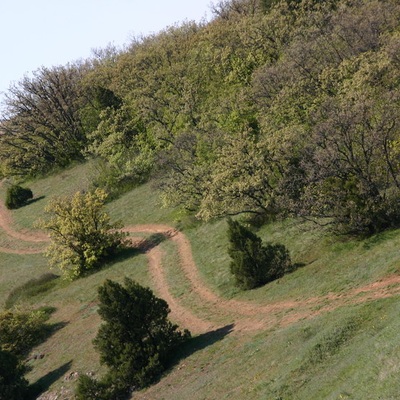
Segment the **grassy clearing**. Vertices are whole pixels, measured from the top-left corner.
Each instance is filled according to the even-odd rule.
[[[48,291],[55,287],[56,281],[60,276],[49,272],[39,276],[38,278],[34,278],[29,280],[25,283],[13,289],[9,294],[5,302],[5,308],[8,309],[16,305],[33,297],[35,297]]]
[[[125,194],[108,205],[108,210],[113,220],[122,220],[125,225],[142,224],[150,223],[153,224],[168,224],[174,226],[178,224],[178,220],[176,217],[176,213],[173,209],[167,208],[163,208],[156,191],[152,185],[148,183],[141,186]]]
[[[221,324],[221,329],[197,336],[179,352],[180,360],[157,385],[134,395],[135,399],[284,399],[396,399],[400,390],[398,379],[400,367],[400,300],[398,296],[356,305],[347,305],[285,327],[267,326],[264,331],[245,333],[230,332],[229,319],[225,314],[204,306],[181,271],[175,245],[169,241],[163,241],[160,246],[165,256],[163,260],[171,293],[195,314]],[[284,243],[290,250],[293,262],[304,264],[301,268],[277,281],[256,290],[239,292],[229,271],[230,261],[227,252],[227,225],[225,221],[199,224],[173,210],[161,208],[151,185],[143,185],[106,206],[113,220],[120,219],[127,225],[150,223],[168,224],[182,229],[191,242],[194,258],[203,281],[222,297],[239,299],[261,304],[290,299],[296,300],[333,293],[344,293],[348,290],[399,272],[400,231],[390,231],[365,240],[357,241],[335,237],[316,226],[295,221],[277,222],[256,231],[265,240]],[[92,343],[100,322],[97,312],[97,288],[107,279],[121,281],[128,276],[146,286],[153,286],[147,271],[147,260],[145,254],[132,254],[108,265],[100,271],[74,282],[68,282],[58,279],[49,288],[18,300],[21,307],[56,307],[50,322],[60,326],[50,338],[33,351],[45,357],[30,361],[32,369],[27,378],[32,382],[41,381],[45,388],[73,387],[74,381],[64,381],[64,375],[73,371],[103,373]],[[12,213],[20,228],[30,228],[36,219],[42,215],[44,206],[50,197],[69,193],[87,187],[87,166],[79,165],[59,175],[29,183],[35,195],[46,197]],[[22,255],[0,254],[0,305],[4,306],[10,292],[47,272],[58,273],[49,269],[43,255]],[[0,232],[0,242],[10,245],[31,246],[13,241]],[[3,199],[4,187],[0,192]]]
[[[0,305],[3,309],[6,300],[10,292],[14,289],[21,286],[29,280],[37,277],[50,271],[46,261],[43,256],[39,254],[35,255],[17,255],[0,253]]]
[[[265,240],[285,244],[290,251],[293,262],[302,265],[295,271],[278,280],[258,289],[247,291],[240,291],[234,287],[234,281],[229,271],[230,260],[227,251],[228,242],[227,235],[227,225],[225,221],[219,221],[185,232],[191,240],[195,260],[206,283],[221,295],[227,298],[235,297],[240,299],[258,302],[304,299],[309,297],[322,296],[331,293],[341,293],[358,286],[373,282],[384,276],[398,273],[400,267],[398,249],[400,245],[400,231],[394,231],[383,233],[372,238],[357,241],[336,237],[323,230],[318,230],[315,226],[296,221],[287,221],[266,226],[256,233]]]
[[[89,174],[90,164],[82,164],[65,170],[56,175],[51,175],[43,179],[25,182],[22,186],[29,187],[32,191],[34,196],[33,201],[29,203],[25,206],[12,211],[13,217],[17,228],[32,228],[36,220],[43,217],[44,208],[50,198],[57,196],[66,196],[74,193],[78,191],[87,189],[89,185]],[[6,184],[0,190],[0,198],[5,200]]]
[[[233,399],[338,399],[342,398],[361,399],[395,399],[399,389],[397,375],[400,367],[398,337],[399,320],[396,316],[399,310],[399,298],[353,307],[344,308],[309,321],[304,321],[284,329],[262,332],[253,336],[240,337],[230,334],[224,336],[193,354],[176,367],[158,384],[134,397],[138,399]]]

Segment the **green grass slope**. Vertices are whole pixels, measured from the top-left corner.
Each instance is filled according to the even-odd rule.
[[[121,219],[125,225],[160,223],[177,227],[187,236],[202,282],[225,302],[235,300],[250,303],[256,314],[249,322],[249,330],[235,328],[240,322],[244,327],[247,319],[238,311],[219,308],[219,304],[209,305],[193,287],[181,269],[176,243],[167,239],[160,244],[169,291],[182,305],[198,317],[212,322],[215,328],[194,337],[181,351],[171,369],[153,386],[132,396],[136,399],[398,399],[400,391],[399,375],[400,363],[400,287],[395,279],[392,285],[365,292],[369,284],[399,275],[400,257],[400,231],[389,231],[365,240],[354,240],[335,237],[316,225],[295,221],[278,222],[261,228],[257,233],[264,239],[284,243],[290,250],[293,261],[301,266],[294,272],[257,290],[242,292],[237,289],[229,272],[229,259],[227,252],[226,220],[200,224],[170,209],[162,209],[151,185],[143,185],[106,206],[113,220]],[[91,343],[101,322],[97,315],[96,290],[106,279],[121,280],[127,275],[145,285],[155,288],[144,253],[116,260],[97,273],[71,283],[57,279],[50,285],[18,300],[16,306],[22,308],[47,306],[56,308],[50,319],[57,327],[51,337],[32,352],[43,356],[28,362],[32,368],[27,377],[31,383],[39,381],[45,390],[72,392],[76,380],[71,372],[102,374],[102,369]],[[16,229],[31,229],[36,219],[43,215],[44,206],[51,197],[87,188],[90,165],[80,165],[53,176],[27,183],[38,200],[12,213]],[[42,254],[0,254],[0,307],[4,306],[11,292],[28,281],[49,272],[59,274],[56,270],[49,271]],[[25,248],[31,246],[0,232],[0,247]],[[257,310],[270,305],[284,303],[289,305],[271,312],[271,319],[257,317]],[[5,187],[0,188],[0,200],[4,201]],[[260,323],[257,329],[250,326],[255,321]]]

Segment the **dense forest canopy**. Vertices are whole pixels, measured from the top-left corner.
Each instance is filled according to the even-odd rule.
[[[0,174],[30,177],[90,156],[101,160],[101,174],[97,183],[108,190],[128,184],[133,185],[152,179],[157,180],[164,203],[181,207],[204,219],[247,213],[262,218],[292,215],[328,220],[339,231],[368,234],[398,225],[400,221],[400,4],[395,0],[285,0],[230,0],[213,4],[214,19],[208,23],[188,23],[168,28],[159,33],[134,40],[123,50],[109,48],[99,52],[90,60],[64,66],[38,69],[32,78],[25,78],[10,88],[6,98],[0,128]]]

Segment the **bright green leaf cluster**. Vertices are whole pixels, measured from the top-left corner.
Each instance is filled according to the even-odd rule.
[[[45,221],[41,221],[39,225],[50,232],[51,243],[46,252],[52,266],[58,266],[67,278],[75,279],[99,266],[104,260],[113,255],[124,246],[125,234],[117,229],[122,227],[120,223],[111,223],[110,218],[104,210],[107,193],[100,188],[92,192],[82,193],[78,192],[71,197],[57,198],[52,200],[45,209],[50,218]]]

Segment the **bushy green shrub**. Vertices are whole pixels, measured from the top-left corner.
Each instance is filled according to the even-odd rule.
[[[132,280],[125,278],[125,286],[113,281],[107,280],[104,285],[99,288],[99,313],[104,322],[100,327],[99,331],[94,341],[94,345],[100,353],[100,361],[110,368],[103,380],[98,381],[88,378],[80,379],[77,390],[80,399],[106,399],[113,393],[112,399],[119,398],[116,393],[127,393],[133,388],[142,388],[155,381],[166,368],[173,350],[190,337],[190,333],[186,330],[182,332],[168,320],[169,309],[167,303],[162,299],[156,297],[150,289],[141,286]]]
[[[31,349],[33,347],[42,341],[48,335],[50,327],[46,322],[49,317],[47,313],[43,311],[21,312],[23,311],[14,312],[6,311],[0,313],[0,349],[10,352],[19,357],[22,357],[28,353]]]
[[[120,397],[118,389],[111,384],[105,381],[99,381],[89,376],[85,375],[80,375],[75,393],[75,400],[116,400],[119,398],[126,398],[126,393],[120,393]]]
[[[27,201],[33,198],[33,194],[31,189],[22,187],[18,185],[13,185],[7,189],[6,200],[5,204],[8,209],[16,209],[21,207],[25,205]]]
[[[230,267],[232,272],[235,277],[237,285],[243,289],[250,289],[261,286],[282,276],[291,269],[291,261],[289,253],[285,246],[281,244],[263,244],[260,238],[238,222],[228,219],[228,233],[230,245],[228,251],[229,254],[232,259]]]

